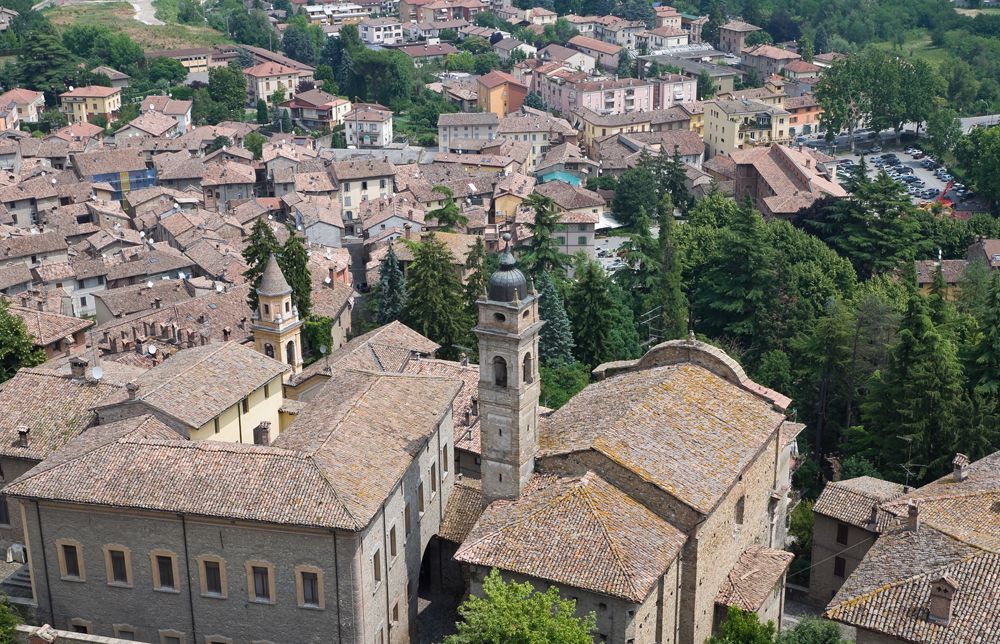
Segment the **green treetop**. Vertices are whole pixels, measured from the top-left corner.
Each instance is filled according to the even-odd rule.
[[[45,354],[43,350],[34,346],[34,339],[28,332],[23,320],[19,317],[9,312],[7,301],[0,299],[0,383],[14,376],[20,368],[35,366],[45,361]]]
[[[466,303],[471,317],[476,317],[477,301],[483,297],[490,276],[487,272],[486,261],[486,251],[482,236],[477,236],[474,244],[467,257],[465,266],[468,276],[464,289]]]
[[[434,220],[437,224],[440,230],[444,232],[450,232],[456,226],[465,226],[468,222],[468,218],[462,214],[458,206],[455,201],[453,191],[445,185],[439,185],[434,187],[433,191],[444,196],[442,205],[438,208],[430,211],[426,213],[426,218]]]
[[[546,271],[551,271],[557,275],[563,275],[569,258],[561,252],[555,233],[565,228],[559,223],[560,216],[552,199],[534,192],[525,202],[534,210],[534,221],[527,225],[532,234],[527,242],[522,261],[526,274],[535,277]]]
[[[576,357],[582,362],[593,367],[607,360],[611,352],[610,345],[611,341],[610,332],[612,309],[615,303],[609,291],[609,282],[601,265],[593,261],[586,261],[576,273],[576,280],[571,289],[567,303],[573,327]]]
[[[292,299],[301,319],[306,319],[311,311],[311,280],[308,265],[308,252],[301,238],[292,232],[281,249],[277,257],[279,266],[287,282],[292,289]]]
[[[551,364],[569,363],[573,361],[573,353],[574,343],[571,325],[561,297],[550,274],[544,271],[537,276],[536,283],[541,298],[539,302],[539,317],[547,322],[540,332],[540,356],[543,364]]]
[[[596,630],[596,617],[592,612],[582,619],[576,616],[576,601],[561,598],[557,588],[551,587],[544,593],[536,591],[530,583],[505,583],[495,568],[483,581],[483,597],[471,596],[457,609],[462,620],[457,624],[458,633],[445,638],[444,644],[538,644],[547,643],[570,644],[591,644]]]

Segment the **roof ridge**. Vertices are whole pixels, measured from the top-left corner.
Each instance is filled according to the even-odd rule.
[[[624,556],[617,544],[612,537],[608,528],[601,519],[601,515],[596,506],[596,500],[589,488],[591,481],[590,476],[600,478],[596,473],[589,471],[578,479],[579,485],[574,485],[571,494],[582,496],[595,521],[599,525],[612,556],[632,596],[640,596],[641,592],[637,588],[627,567]],[[600,479],[609,485],[612,483]]]

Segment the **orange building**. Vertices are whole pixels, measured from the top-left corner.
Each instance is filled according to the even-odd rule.
[[[478,96],[477,103],[479,108],[486,112],[493,112],[501,119],[510,113],[519,111],[527,94],[527,87],[519,82],[511,75],[500,71],[494,70],[478,79]]]
[[[789,124],[789,136],[807,135],[819,132],[822,110],[813,94],[803,94],[802,96],[785,98],[783,107],[790,113]]]

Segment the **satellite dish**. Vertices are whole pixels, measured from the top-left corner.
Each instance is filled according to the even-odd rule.
[[[147,349],[147,353],[151,356],[155,355],[157,351],[157,347],[154,345],[148,345]]]
[[[99,366],[94,366],[91,371],[92,377],[96,380],[100,380],[103,376],[103,368]]]
[[[319,348],[320,353],[323,355],[324,355],[327,353],[328,349],[327,349],[326,345],[321,345]]]
[[[146,286],[148,288],[152,288],[154,284],[153,283],[152,281],[147,281]]]
[[[268,216],[268,220],[273,220],[273,215],[269,214]]]
[[[139,233],[139,237],[142,238],[146,237],[145,236],[145,232],[144,231],[140,231]]]
[[[215,288],[216,292],[220,293],[224,290],[222,285],[220,284],[216,284]]]
[[[327,284],[331,284],[332,282],[332,281],[328,275],[325,279],[324,277],[324,283]]]

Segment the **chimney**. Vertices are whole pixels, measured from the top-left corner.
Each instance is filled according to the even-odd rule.
[[[464,413],[464,425],[469,427],[472,423],[472,414],[470,410],[466,410]]]
[[[968,476],[968,472],[969,460],[967,456],[958,452],[952,462],[953,468],[953,474],[955,482],[963,482]]]
[[[78,357],[74,357],[69,360],[71,375],[74,378],[84,378],[86,374],[87,361]]]
[[[162,300],[160,297],[156,297],[153,301],[153,308],[158,309],[160,309],[162,304]]]
[[[877,528],[878,510],[878,503],[873,503],[871,507],[869,519],[868,524],[873,532]]]
[[[36,307],[38,312],[44,312],[44,301],[40,298],[36,303]]]
[[[58,632],[49,625],[46,624],[40,627],[29,627],[31,630],[28,640],[28,644],[52,644],[58,641]]]
[[[28,442],[29,438],[30,428],[25,425],[21,425],[17,427],[18,438],[17,439],[17,447],[24,448],[28,448]]]
[[[329,267],[328,270],[328,277],[331,283],[335,280],[335,268],[333,267]]]
[[[948,625],[952,616],[952,605],[958,589],[958,583],[947,574],[932,581],[931,586],[928,616],[929,621],[943,625]]]
[[[412,236],[412,225],[408,223],[404,224],[404,238],[408,240],[410,240]]]
[[[137,397],[137,393],[139,389],[139,385],[134,382],[130,382],[126,384],[126,389],[128,393],[128,400],[135,400]]]
[[[907,510],[907,527],[908,531],[915,532],[919,529],[919,508],[915,500],[911,499],[908,503]]]
[[[477,397],[473,396],[471,400],[471,411],[472,415],[477,416],[479,415],[479,402]]]
[[[231,329],[230,327],[226,327],[224,328],[223,329],[223,340],[225,341],[229,341],[230,339],[231,333]]]
[[[461,366],[466,367],[469,365],[469,359],[467,354],[463,352],[460,355],[460,362]]]
[[[141,355],[144,353],[144,345],[146,341],[144,337],[143,339],[137,339],[135,343],[135,347],[137,352]]]

